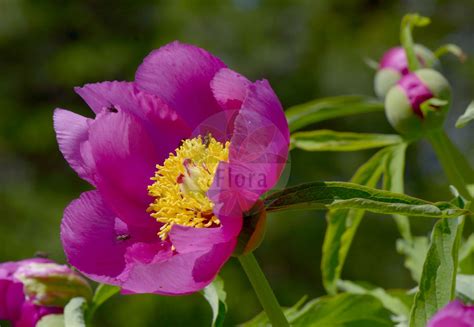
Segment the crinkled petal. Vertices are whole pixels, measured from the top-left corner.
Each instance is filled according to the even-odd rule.
[[[180,140],[190,135],[190,129],[174,110],[173,110],[161,99],[155,95],[144,92],[138,89],[135,83],[131,82],[122,82],[115,81],[111,82],[106,82],[87,84],[82,87],[76,87],[75,90],[97,114],[101,113],[104,109],[114,112],[120,110],[126,111],[134,115],[146,125],[151,135],[158,140],[157,145],[162,153],[166,155],[178,146]]]
[[[71,167],[76,171],[79,176],[93,185],[94,185],[94,178],[93,178],[95,170],[94,163],[91,159],[90,148],[88,141],[88,135],[89,125],[92,121],[92,120],[69,111],[61,109],[56,109],[53,116],[54,126],[59,147],[64,157]]]
[[[115,228],[116,215],[108,208],[97,191],[91,191],[81,194],[80,198],[72,201],[65,210],[61,226],[61,239],[69,263],[96,281],[117,284],[117,277],[124,271],[125,267],[124,255],[126,250],[127,244],[132,240],[118,240],[119,236],[125,235],[123,230],[117,232]]]
[[[209,117],[221,111],[220,107],[212,95],[210,83],[217,71],[226,66],[222,61],[206,51],[198,47],[177,42],[173,42],[150,53],[139,67],[135,76],[138,87],[146,92],[157,95],[173,108],[189,125],[193,129]]]
[[[215,244],[208,252],[198,251],[181,254],[176,254],[172,257],[160,255],[157,255],[152,263],[138,263],[130,268],[128,278],[122,286],[126,293],[153,293],[167,295],[177,295],[193,293],[207,286],[214,278],[222,266],[230,256],[235,246],[236,239],[226,243]]]
[[[259,81],[249,86],[247,95],[237,116],[234,123],[234,129],[230,147],[229,162],[220,163],[213,182],[208,194],[214,203],[232,201],[234,206],[240,207],[243,212],[249,210],[258,198],[276,184],[283,170],[288,156],[289,142],[289,131],[287,122],[282,108],[277,97],[274,93],[267,81]]]
[[[213,228],[195,228],[187,226],[178,225],[174,225],[169,234],[170,240],[178,253],[186,253],[198,251],[205,251],[211,249],[215,244],[228,242],[237,237],[242,227],[242,212],[238,212],[231,216],[227,216],[223,214],[219,215],[221,226]]]
[[[251,83],[247,78],[228,68],[223,68],[218,71],[211,82],[211,87],[214,96],[223,109],[240,109],[246,97],[248,88]]]
[[[103,111],[90,126],[89,138],[92,152],[96,167],[96,185],[104,200],[117,215],[128,223],[140,225],[149,225],[154,222],[146,211],[153,199],[148,194],[147,187],[153,182],[149,179],[154,176],[155,166],[164,160],[163,155],[157,148],[154,140],[150,135],[145,125],[132,114],[124,111],[112,112]]]
[[[155,242],[149,243],[136,243],[129,247],[127,249],[125,256],[126,261],[128,266],[133,266],[138,263],[139,264],[149,264],[158,257],[164,260],[165,259],[171,257],[173,254],[170,243],[165,241],[165,243],[158,238],[157,233],[154,233]]]
[[[131,229],[112,212],[104,202],[98,191],[90,191],[81,194],[80,198],[75,200],[66,208],[61,226],[61,239],[67,257],[70,264],[95,281],[119,285],[121,276],[126,269],[125,255],[128,247],[133,246],[136,242],[157,239],[156,235],[159,226],[154,230],[145,230]]]
[[[24,266],[28,265],[32,263],[52,263],[53,261],[43,258],[32,258],[28,259],[17,261],[6,262],[0,263],[0,280],[7,280],[11,281],[15,279],[14,276],[15,272],[20,268]]]

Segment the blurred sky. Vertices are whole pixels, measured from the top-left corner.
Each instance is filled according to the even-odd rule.
[[[424,0],[420,1],[380,0],[325,0],[265,1],[261,0],[207,1],[117,1],[0,0],[0,262],[29,257],[39,250],[49,253],[52,259],[65,261],[59,239],[59,225],[64,207],[81,192],[90,189],[68,166],[58,151],[52,127],[52,112],[57,106],[91,116],[91,112],[71,88],[85,83],[107,80],[132,80],[136,68],[147,53],[173,40],[196,44],[216,54],[233,69],[253,79],[268,78],[285,107],[320,97],[347,93],[373,94],[372,81],[373,71],[364,64],[364,57],[378,59],[387,48],[397,44],[400,19],[405,12],[417,11],[432,18],[432,25],[415,31],[415,40],[432,48],[447,42],[457,43],[469,54],[474,54],[474,2],[470,0]],[[311,297],[323,295],[320,270],[321,246],[325,228],[324,213],[311,211],[286,213],[270,216],[266,240],[255,253],[283,305],[291,305],[305,294]],[[414,286],[393,246],[398,236],[393,221],[388,217],[369,215],[362,223],[353,245],[343,274],[344,278],[367,281],[385,287],[395,288]],[[171,297],[138,295],[115,298],[98,311],[97,326],[133,326],[184,325],[207,326],[211,318],[211,311],[201,296]],[[369,157],[372,151],[348,153],[308,153],[292,151],[290,185],[313,180],[348,180],[357,167]],[[406,181],[408,193],[431,200],[446,200],[449,196],[445,179],[428,143],[420,143],[409,148]],[[454,87],[454,103],[446,125],[449,133],[471,160],[474,156],[472,126],[459,131],[453,128],[454,122],[474,96],[474,63],[472,59],[462,65],[453,57],[442,59],[443,71]],[[228,294],[229,313],[225,324],[230,326],[248,319],[262,310],[236,259],[231,259],[222,272]],[[325,122],[311,127],[350,131],[394,133],[381,112]],[[414,223],[415,233],[426,235],[433,221],[418,218]]]

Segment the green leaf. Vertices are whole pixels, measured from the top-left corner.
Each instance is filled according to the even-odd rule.
[[[405,256],[404,266],[409,270],[414,281],[419,282],[421,277],[424,261],[429,248],[429,242],[427,237],[415,237],[411,240],[401,239],[397,240],[396,246],[399,253]]]
[[[474,119],[474,101],[472,101],[469,105],[464,114],[459,117],[455,124],[456,128],[462,128],[466,126],[470,121]]]
[[[456,292],[463,297],[465,297],[469,302],[473,302],[474,300],[474,275],[466,275],[458,274],[456,278]]]
[[[226,293],[224,289],[224,282],[218,275],[214,280],[214,281],[201,291],[201,293],[208,302],[211,307],[212,311],[212,326],[218,327],[223,326],[225,315],[227,310],[226,299]]]
[[[378,61],[373,59],[369,57],[364,57],[364,61],[367,66],[375,71],[379,69],[379,63]]]
[[[405,156],[407,145],[406,143],[402,143],[387,148],[388,153],[385,161],[384,170],[383,189],[393,192],[400,193],[404,193],[404,178]],[[404,239],[408,240],[412,239],[409,220],[406,216],[398,215],[393,215],[394,218],[400,233]]]
[[[430,18],[421,16],[418,14],[408,14],[403,17],[401,24],[400,37],[401,43],[405,50],[408,62],[409,70],[412,71],[419,69],[420,64],[416,55],[414,47],[414,43],[412,33],[414,27],[422,27],[428,25],[430,22]]]
[[[323,98],[314,100],[307,103],[301,104],[288,108],[285,112],[289,125],[290,131],[293,132],[311,124],[330,119],[358,114],[379,111],[383,111],[384,107],[383,103],[373,98],[356,95],[348,95],[344,96],[340,96]]]
[[[298,148],[308,151],[354,151],[381,147],[402,142],[402,138],[397,135],[375,134],[344,132],[338,132],[330,130],[315,130],[317,131],[299,132],[293,133],[291,136],[291,145]]]
[[[293,209],[362,209],[377,213],[390,214],[398,214],[438,218],[453,218],[468,213],[472,214],[465,209],[461,209],[450,203],[446,202],[439,202],[433,203],[405,195],[377,189],[352,183],[342,182],[312,182],[288,188],[282,191],[276,192],[264,199],[264,203],[267,211],[279,211]]]
[[[294,319],[290,322],[292,326],[317,327],[360,327],[364,326],[377,327],[383,327],[394,326],[390,318],[390,312],[385,309],[379,300],[369,295],[362,295],[345,293],[330,297],[323,297],[312,301],[305,305]]]
[[[431,242],[424,264],[419,287],[411,312],[410,325],[412,327],[425,326],[434,313],[443,307],[455,297],[456,274],[458,266],[458,253],[462,232],[464,217],[460,217],[455,219],[442,219],[435,224],[432,235]]]
[[[386,309],[390,311],[398,317],[397,321],[408,321],[410,309],[405,303],[398,298],[390,294],[383,289],[378,287],[368,288],[350,281],[344,281],[340,280],[342,281],[338,281],[338,287],[342,290],[349,293],[355,294],[370,295],[378,299]]]
[[[467,187],[468,191],[471,196],[471,198],[474,198],[474,184],[471,184],[467,185]]]
[[[370,295],[351,294],[347,293],[334,296],[317,298],[309,302],[301,308],[307,297],[303,298],[291,308],[285,308],[284,312],[291,326],[300,326],[309,327],[313,326],[322,327],[363,327],[367,326],[376,327],[384,327],[393,326],[390,316],[390,312],[384,308],[380,301]],[[251,320],[240,325],[242,327],[262,327],[271,326],[264,311]]]
[[[446,138],[444,141],[449,151],[450,156],[452,157],[459,169],[462,173],[464,180],[469,184],[474,184],[474,170],[469,162],[463,153],[459,150],[457,146],[453,144],[449,138]]]
[[[120,291],[120,287],[109,285],[103,284],[99,284],[95,291],[92,301],[89,305],[86,313],[87,321],[91,321],[92,318],[96,310],[105,302]]]
[[[264,311],[259,314],[250,320],[246,322],[239,325],[239,326],[244,327],[253,327],[270,326],[270,323],[265,311]],[[297,303],[291,307],[287,308],[283,308],[283,312],[288,321],[290,322],[295,319],[298,314],[299,310],[306,301],[308,296],[303,296]]]
[[[397,298],[398,299],[404,303],[406,307],[411,308],[413,304],[414,298],[414,294],[413,290],[395,289],[390,289],[386,290],[386,292],[393,297]]]
[[[461,273],[474,275],[474,234],[471,234],[469,238],[467,240],[461,247],[459,257],[459,268]]]
[[[44,316],[37,322],[36,327],[63,327],[65,326],[64,317],[62,314],[51,314]]]
[[[442,130],[437,130],[427,135],[447,176],[449,181],[458,188],[458,190],[465,199],[470,199],[469,189],[464,185],[474,183],[474,171],[466,158],[452,142],[446,133]]]
[[[323,284],[326,290],[330,294],[335,294],[337,290],[336,283],[340,276],[346,257],[355,234],[362,218],[364,214],[364,210],[354,210],[345,209],[341,210],[330,210],[327,215],[327,221],[328,225],[326,231],[323,245],[321,267],[323,278]],[[352,182],[375,187],[381,176],[383,169],[382,163],[387,155],[387,150],[381,149],[375,155],[359,168],[351,180]]]
[[[85,299],[80,297],[72,298],[69,303],[65,306],[64,311],[64,315],[65,327],[86,327],[84,312],[87,306],[87,303]]]

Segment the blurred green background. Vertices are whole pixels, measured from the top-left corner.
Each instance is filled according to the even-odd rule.
[[[372,81],[374,72],[364,64],[364,57],[378,59],[386,49],[397,44],[400,17],[408,11],[417,11],[432,18],[432,26],[415,31],[416,40],[432,48],[447,42],[457,43],[468,53],[474,54],[474,2],[470,0],[421,1],[329,0],[264,1],[260,0],[206,1],[117,1],[0,0],[0,262],[29,257],[42,250],[61,263],[65,260],[59,239],[59,225],[64,207],[81,192],[90,189],[68,166],[58,151],[52,126],[52,112],[55,107],[67,108],[85,115],[92,114],[71,88],[88,82],[133,79],[135,69],[149,51],[176,39],[203,47],[220,57],[232,68],[253,79],[267,78],[286,107],[319,97],[350,93],[373,94]],[[292,305],[305,294],[313,297],[323,295],[320,270],[321,248],[325,227],[324,211],[288,213],[270,216],[266,239],[256,254],[282,305]],[[353,245],[343,274],[344,278],[367,281],[387,288],[414,287],[394,246],[398,234],[391,218],[369,214],[362,223]],[[201,296],[169,297],[135,295],[116,297],[101,308],[97,315],[96,326],[208,326],[212,312]],[[371,151],[348,153],[308,153],[292,151],[290,185],[313,180],[348,180],[357,167],[370,156]],[[409,148],[406,182],[407,193],[431,200],[449,199],[446,181],[428,143],[420,143]],[[474,59],[461,65],[452,57],[443,58],[443,71],[454,87],[454,104],[446,125],[449,133],[469,158],[473,158],[473,127],[455,131],[452,124],[474,96]],[[229,311],[225,324],[230,326],[245,321],[262,310],[238,262],[232,258],[220,273],[226,282]],[[393,132],[382,113],[363,115],[321,123],[311,128],[327,128],[342,131]],[[417,219],[413,221],[415,234],[427,235],[433,222],[427,219]]]

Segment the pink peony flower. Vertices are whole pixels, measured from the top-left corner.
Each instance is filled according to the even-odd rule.
[[[95,112],[95,119],[87,118],[59,108],[54,112],[54,124],[60,149],[71,167],[84,179],[94,186],[95,190],[84,193],[66,208],[62,224],[61,237],[69,263],[95,281],[121,286],[125,293],[185,294],[195,292],[209,284],[232,253],[242,226],[243,214],[253,206],[262,194],[274,186],[281,174],[288,156],[289,136],[288,125],[278,99],[266,80],[251,82],[241,75],[227,68],[223,62],[204,50],[193,46],[174,42],[150,53],[137,70],[134,82],[105,82],[87,85],[74,89]]]
[[[39,320],[44,316],[49,314],[62,313],[62,307],[56,306],[46,306],[39,303],[37,297],[30,297],[26,291],[26,284],[28,280],[24,279],[26,273],[39,266],[46,266],[55,268],[64,267],[53,263],[52,261],[44,259],[28,259],[24,261],[0,263],[0,320],[7,320],[11,322],[14,327],[34,327]],[[70,275],[73,272],[67,268]]]
[[[428,323],[427,327],[470,327],[474,326],[474,306],[470,305],[464,305],[461,301],[455,300],[447,305],[442,309],[435,314]]]

